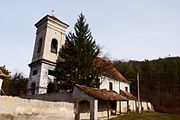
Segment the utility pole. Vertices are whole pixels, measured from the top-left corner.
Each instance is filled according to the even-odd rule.
[[[138,112],[141,113],[141,108],[140,101],[140,97],[139,84],[139,73],[137,73],[137,83],[138,95]]]

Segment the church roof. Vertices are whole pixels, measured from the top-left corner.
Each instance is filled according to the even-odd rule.
[[[63,22],[53,15],[47,15],[44,17],[34,25],[37,27],[43,23],[44,22],[48,20],[49,18],[54,20],[66,26],[67,27],[69,27],[69,25],[64,22]]]
[[[130,93],[126,91],[121,90],[121,95],[125,96],[127,99],[133,100],[137,100],[137,98],[133,95]]]
[[[118,94],[114,91],[110,91],[105,89],[101,89],[89,87],[82,85],[76,85],[76,87],[77,87],[83,91],[87,94],[97,99],[107,100],[112,101],[125,101],[128,100],[124,97]]]
[[[126,78],[115,68],[111,62],[99,57],[98,56],[95,60],[96,67],[97,66],[103,66],[104,68],[103,75],[110,78],[117,80],[119,80],[123,81],[128,82]]]

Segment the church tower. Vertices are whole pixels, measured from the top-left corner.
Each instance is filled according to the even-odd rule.
[[[59,20],[59,19],[52,15],[47,15],[38,22],[35,25],[37,29],[36,33],[36,37],[33,54],[32,61],[29,65],[30,69],[30,72],[28,84],[28,95],[41,94],[47,93],[47,90],[48,84],[54,82],[54,78],[52,75],[52,71],[54,70],[60,47],[64,44],[64,42],[66,30],[68,27],[69,26],[65,23]]]

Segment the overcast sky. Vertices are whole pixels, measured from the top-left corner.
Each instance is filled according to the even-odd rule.
[[[0,24],[0,66],[6,65],[7,70],[8,68],[13,74],[15,71],[22,72],[28,77],[29,69],[28,65],[31,61],[35,39],[35,35],[36,29],[34,24],[47,14],[51,14],[52,8],[56,17],[70,25],[67,32],[72,31],[78,15],[83,12],[91,29],[92,34],[96,41],[102,48],[102,55],[108,55],[112,59],[142,60],[147,59],[155,59],[171,56],[180,56],[180,0],[1,0],[0,5],[0,13],[1,17]]]

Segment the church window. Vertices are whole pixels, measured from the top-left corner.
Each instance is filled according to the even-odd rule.
[[[37,53],[40,53],[41,52],[42,44],[42,37],[40,40],[39,38],[38,45]]]
[[[129,92],[128,91],[128,87],[125,87],[125,91]]]
[[[36,75],[37,74],[37,70],[34,70],[33,73],[33,75]]]
[[[52,75],[53,76],[54,75],[54,71],[52,70],[48,70],[48,75]]]
[[[113,83],[111,82],[109,82],[109,90],[113,90]]]
[[[51,44],[51,52],[57,54],[57,50],[58,44],[57,40],[54,38],[53,37]]]

